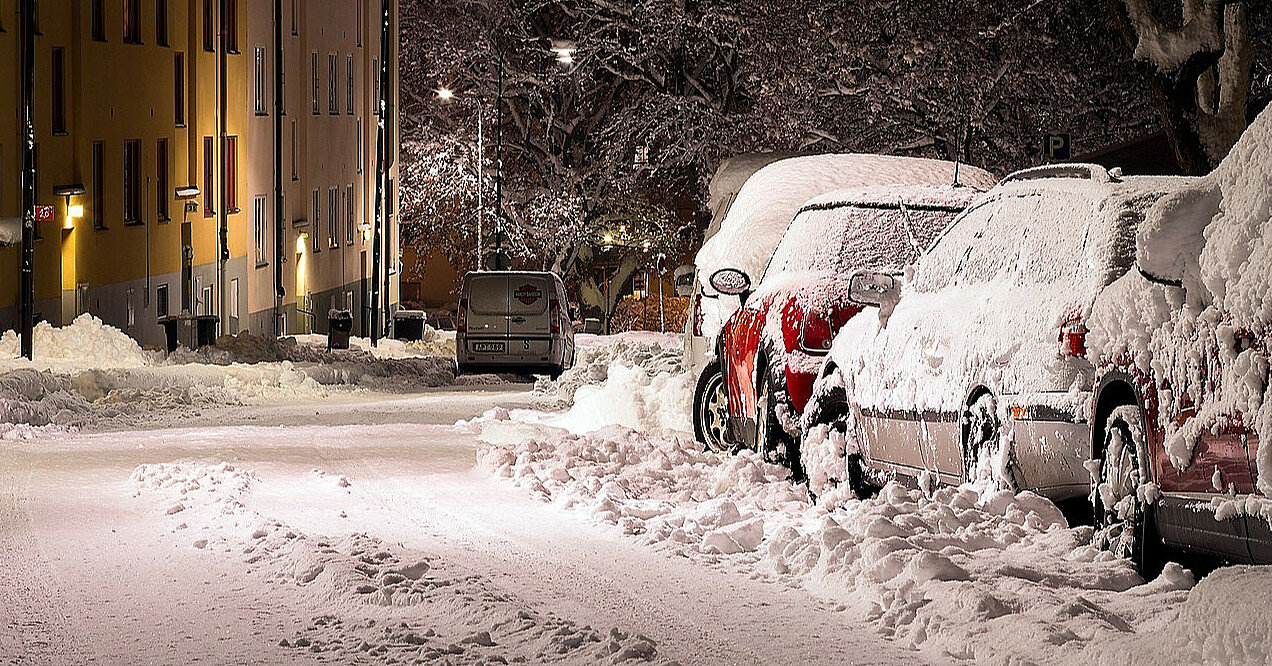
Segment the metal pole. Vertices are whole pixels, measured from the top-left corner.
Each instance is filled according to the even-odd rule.
[[[483,248],[482,244],[484,213],[484,188],[483,165],[484,161],[483,116],[484,105],[479,98],[477,113],[478,124],[477,139],[477,174],[478,178],[477,191],[477,217],[476,240],[477,270],[481,270],[483,266]]]
[[[226,282],[227,261],[229,256],[228,242],[227,177],[227,116],[228,106],[227,83],[227,56],[228,44],[227,5],[230,0],[219,0],[219,23],[218,72],[217,76],[218,98],[217,124],[219,152],[217,163],[218,177],[218,214],[217,300],[220,302],[218,324],[221,333],[228,332],[226,318],[228,314]]]
[[[283,121],[284,109],[283,84],[284,60],[282,18],[283,14],[283,0],[274,0],[274,39],[275,43],[274,62],[275,95],[274,102],[274,202],[275,242],[274,265],[275,296],[274,303],[274,336],[282,336],[285,330],[283,305],[286,292],[284,287],[283,256],[285,241],[285,212],[283,208]]]
[[[23,221],[21,265],[21,300],[19,330],[21,334],[21,355],[33,360],[34,297],[34,207],[36,203],[35,181],[33,104],[34,86],[34,0],[23,0],[22,5],[22,67],[23,71],[22,90],[23,114],[23,168],[21,177],[22,193],[22,217]]]
[[[505,50],[504,45],[500,44],[498,53],[497,106],[496,168],[496,210],[495,251],[496,256],[502,255],[502,240],[504,224],[504,210],[502,204],[502,185],[503,165],[502,161],[503,147],[503,108],[504,86],[504,66]]]
[[[376,102],[378,110],[377,133],[377,146],[375,180],[375,209],[373,231],[371,334],[371,346],[377,346],[381,331],[381,317],[380,306],[381,292],[380,279],[382,267],[382,227],[384,223],[384,170],[387,62],[389,55],[389,35],[390,5],[389,0],[381,0],[382,10],[380,47],[379,97]]]

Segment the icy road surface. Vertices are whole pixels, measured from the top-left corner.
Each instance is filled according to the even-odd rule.
[[[895,664],[923,661],[800,588],[719,569],[644,547],[576,512],[536,500],[528,493],[475,468],[476,434],[452,425],[492,407],[529,404],[525,386],[439,391],[408,398],[352,396],[278,406],[237,407],[203,413],[181,428],[87,434],[41,433],[35,440],[0,443],[0,663],[26,664],[547,663],[813,664],[818,663]]]

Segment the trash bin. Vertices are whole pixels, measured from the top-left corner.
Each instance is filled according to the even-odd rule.
[[[349,310],[339,309],[331,309],[328,314],[329,323],[328,344],[328,349],[349,349],[353,320],[352,314]]]
[[[424,311],[399,309],[393,315],[394,337],[404,341],[418,341],[422,340],[425,321],[425,315]]]
[[[175,351],[179,345],[177,328],[178,324],[178,316],[172,315],[168,315],[163,317],[158,318],[158,324],[164,328],[167,352],[171,353]]]
[[[195,317],[197,347],[211,346],[215,344],[217,335],[216,334],[217,325],[219,321],[219,315],[199,315]]]

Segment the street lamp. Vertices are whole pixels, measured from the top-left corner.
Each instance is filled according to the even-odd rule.
[[[454,91],[447,87],[443,86],[436,90],[436,94],[438,98],[445,101],[453,99],[455,95]]]

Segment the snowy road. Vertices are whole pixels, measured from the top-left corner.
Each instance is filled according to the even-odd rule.
[[[345,396],[317,403],[232,408],[203,413],[178,429],[67,435],[0,445],[0,559],[0,662],[17,664],[354,663],[594,663],[639,662],[695,664],[915,663],[919,659],[799,588],[647,549],[574,512],[535,500],[527,493],[474,468],[476,442],[471,432],[451,425],[496,405],[528,404],[525,386],[374,398]]]

